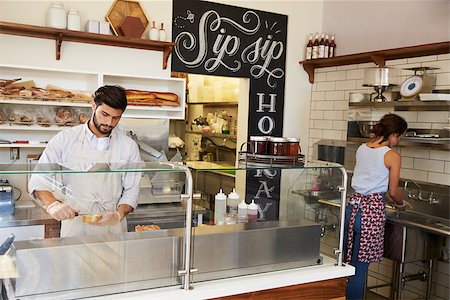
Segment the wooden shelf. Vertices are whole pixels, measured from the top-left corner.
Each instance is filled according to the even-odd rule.
[[[168,59],[173,49],[176,44],[171,42],[164,42],[140,39],[141,38],[130,38],[77,31],[58,29],[46,27],[22,24],[0,21],[0,34],[6,34],[23,36],[47,39],[51,39],[56,41],[56,60],[60,60],[61,54],[61,46],[63,41],[112,46],[147,50],[162,51],[163,53],[163,69],[167,69]]]
[[[302,61],[298,62],[303,65],[304,70],[308,73],[310,83],[314,84],[314,69],[319,68],[337,66],[372,62],[379,66],[384,67],[386,59],[387,60],[416,57],[421,56],[443,54],[450,53],[450,42],[442,42],[438,43],[398,48],[376,51],[360,53],[348,55],[339,56],[328,58]]]

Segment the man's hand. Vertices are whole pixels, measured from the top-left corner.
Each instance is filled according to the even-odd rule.
[[[58,221],[70,219],[74,219],[76,211],[66,204],[58,201],[55,201],[46,207],[46,212],[51,216]]]
[[[109,212],[102,214],[102,217],[98,222],[92,223],[93,225],[104,226],[110,226],[118,224],[122,219],[122,218],[119,212],[117,211],[113,212]]]

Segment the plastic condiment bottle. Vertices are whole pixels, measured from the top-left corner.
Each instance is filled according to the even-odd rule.
[[[229,214],[232,214],[237,215],[238,213],[238,208],[240,197],[238,193],[237,194],[234,187],[232,191],[228,196],[227,203],[227,210]]]
[[[258,214],[258,208],[257,204],[254,203],[254,199],[252,199],[252,203],[249,204],[247,210],[248,222],[251,223],[255,223],[257,222]]]
[[[243,200],[243,201],[239,203],[238,208],[238,214],[237,223],[247,223],[248,221],[248,206],[245,202],[245,200]]]
[[[214,219],[214,223],[217,225],[222,225],[225,223],[226,207],[226,201],[227,197],[223,192],[221,188],[219,192],[215,196],[215,202]]]

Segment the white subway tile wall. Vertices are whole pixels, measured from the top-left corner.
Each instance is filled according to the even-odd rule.
[[[315,143],[322,139],[347,140],[347,121],[354,118],[355,114],[368,116],[373,120],[377,120],[386,113],[393,112],[405,118],[410,128],[425,129],[441,129],[445,127],[450,127],[450,113],[446,111],[395,111],[391,108],[385,109],[372,109],[370,113],[364,112],[364,109],[349,109],[349,92],[366,93],[374,93],[371,88],[363,87],[364,69],[374,67],[373,63],[359,64],[315,69],[315,82],[312,86],[309,136],[308,147],[309,159],[317,158]],[[425,148],[396,147],[402,157],[401,177],[405,179],[411,179],[419,181],[450,185],[450,152],[446,150],[432,150]],[[436,83],[434,88],[439,90],[450,89],[450,54],[445,54],[412,58],[408,58],[386,61],[387,66],[397,69],[396,83],[400,84],[408,77],[414,74],[409,70],[403,70],[403,68],[422,67],[434,67],[440,69],[428,71],[436,76]],[[449,299],[450,264],[436,260],[433,274],[432,299]],[[385,258],[382,262],[371,265],[369,273],[368,286],[373,286],[391,282],[393,262]],[[403,295],[403,299],[414,299],[425,296],[426,282],[414,281],[408,283]],[[336,233],[327,231],[322,239],[322,249],[326,253],[331,253],[333,248],[337,246]],[[347,146],[345,153],[346,157],[346,168],[353,169],[354,165],[354,155],[357,145],[353,144]],[[390,287],[373,289],[377,293],[389,299]],[[411,271],[426,269],[426,265],[420,264],[407,264]]]

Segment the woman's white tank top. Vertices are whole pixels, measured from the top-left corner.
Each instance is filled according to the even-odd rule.
[[[389,169],[385,166],[384,159],[385,154],[391,149],[387,146],[376,148],[369,148],[364,142],[358,149],[356,153],[356,164],[352,179],[352,188],[358,193],[365,195],[376,193],[384,193],[388,190],[389,176]]]

